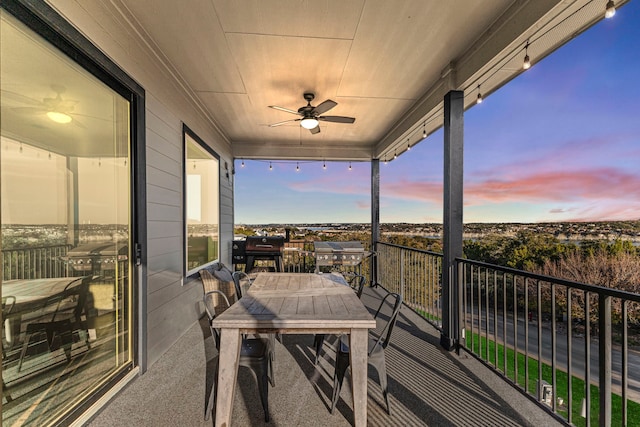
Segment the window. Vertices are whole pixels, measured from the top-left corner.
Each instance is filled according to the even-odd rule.
[[[105,384],[133,366],[131,243],[132,239],[131,218],[132,185],[131,126],[132,105],[129,100],[6,11],[0,8],[1,52],[1,147],[0,166],[2,191],[0,201],[2,263],[1,276],[3,308],[2,349],[3,396],[12,403],[2,405],[2,425],[48,425],[54,423],[78,405],[92,398]]]
[[[219,156],[214,152],[186,126],[183,127],[185,160],[184,187],[185,249],[185,272],[187,276],[196,272],[202,267],[211,263],[219,258]]]

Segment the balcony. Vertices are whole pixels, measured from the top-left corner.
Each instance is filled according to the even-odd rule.
[[[442,320],[446,313],[442,303],[442,255],[379,242],[376,246],[378,287],[366,287],[363,301],[371,311],[387,291],[403,293],[405,300],[387,355],[392,414],[387,416],[374,370],[369,373],[368,418],[371,425],[458,425],[466,423],[504,425],[551,425],[566,422],[575,425],[617,424],[629,425],[638,417],[640,389],[637,374],[628,368],[638,362],[639,354],[628,347],[638,339],[637,325],[628,320],[637,316],[640,296],[532,274],[524,271],[458,259],[459,312],[460,346],[457,352],[445,352],[441,346]],[[202,417],[217,357],[206,323],[193,326],[152,369],[124,392],[95,419],[92,426],[111,425],[126,414],[141,421],[174,419],[186,425],[205,424]],[[350,392],[343,390],[335,414],[329,414],[334,354],[331,345],[325,344],[324,356],[317,368],[313,364],[312,336],[288,335],[276,347],[276,388],[270,390],[270,409],[274,425],[350,425],[353,419]],[[263,419],[253,378],[240,372],[233,417],[235,425],[252,425]],[[285,269],[304,273],[314,269],[310,248],[299,241],[288,245],[297,249],[285,254]],[[160,396],[166,393],[169,399],[182,401],[167,408]],[[362,272],[371,277],[369,266],[365,264]],[[183,390],[178,397],[174,390]],[[586,312],[590,321],[584,322]]]
[[[371,426],[444,425],[528,425],[560,425],[553,417],[504,382],[473,357],[443,351],[439,345],[439,331],[408,307],[402,308],[390,346],[386,349],[391,405],[391,416],[386,415],[377,377],[369,377],[368,421]],[[211,421],[205,422],[203,416],[217,356],[206,321],[195,325],[145,374],[127,388],[88,425],[93,427],[119,425],[126,419],[130,425],[181,425],[188,426],[211,425]],[[286,335],[276,349],[276,386],[269,389],[269,404],[272,421],[267,425],[319,425],[347,426],[353,423],[352,405],[347,377],[334,414],[330,414],[334,354],[329,343],[325,343],[323,358],[317,367],[313,366],[312,335]],[[234,404],[233,422],[235,426],[263,425],[263,415],[253,377],[241,368]],[[377,288],[366,288],[363,301],[369,309],[375,310],[376,304],[384,290]]]

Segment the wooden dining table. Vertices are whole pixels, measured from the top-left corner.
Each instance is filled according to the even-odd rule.
[[[350,344],[354,420],[356,426],[367,426],[367,345],[368,329],[376,327],[375,320],[340,274],[268,273],[259,273],[246,295],[213,320],[213,327],[221,329],[221,338],[217,389],[226,391],[217,393],[215,426],[230,426],[235,391],[242,334],[264,333],[299,334],[349,334]]]

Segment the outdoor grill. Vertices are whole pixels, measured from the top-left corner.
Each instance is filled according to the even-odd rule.
[[[114,277],[116,270],[116,264],[119,264],[119,274],[126,274],[126,269],[128,258],[128,246],[123,243],[104,242],[106,243],[92,243],[81,245],[68,251],[66,259],[71,268],[73,276],[91,275],[100,276],[104,278]]]
[[[283,272],[283,254],[285,239],[285,237],[279,236],[248,236],[244,244],[244,250],[246,261],[245,268],[245,272],[250,272],[253,268],[256,260],[267,260],[274,261],[275,265],[275,270],[279,272]]]
[[[348,242],[314,242],[314,248],[316,264],[316,273],[321,266],[359,266],[365,256],[365,252],[361,242],[354,241]]]

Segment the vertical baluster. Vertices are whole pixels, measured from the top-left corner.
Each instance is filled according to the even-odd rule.
[[[557,410],[557,390],[556,383],[557,379],[556,372],[557,365],[556,361],[557,355],[556,342],[556,328],[557,324],[556,313],[556,306],[555,283],[551,283],[551,300],[552,316],[551,339],[552,363],[552,409],[555,413]]]
[[[567,396],[568,424],[572,423],[573,398],[572,391],[572,383],[573,373],[572,367],[573,363],[572,358],[572,327],[573,323],[572,312],[572,291],[570,287],[567,287],[566,294],[567,292],[567,374],[568,378],[567,391]]]
[[[611,426],[611,358],[612,354],[611,337],[612,328],[611,327],[611,296],[606,296],[599,292],[598,301],[598,306],[599,326],[598,330],[599,346],[599,400],[600,406],[599,417],[601,426]]]
[[[591,362],[590,349],[590,296],[588,291],[584,291],[585,305],[584,317],[585,317],[585,393],[585,399],[586,427],[591,426],[590,417],[591,402],[590,379]]]
[[[528,361],[529,357],[529,314],[530,310],[529,301],[528,282],[528,278],[525,277],[523,287],[524,285],[524,341],[525,339],[524,348],[524,358],[525,362],[524,366],[525,372],[524,389],[528,394],[529,390],[529,365]],[[538,307],[540,306],[540,302],[538,297]],[[538,396],[538,400],[540,400],[540,396]],[[538,291],[539,289],[539,283],[538,285]],[[538,378],[539,381],[542,378]]]
[[[628,406],[627,398],[628,388],[628,312],[627,314],[629,300],[623,300],[622,305],[622,350],[621,354],[622,384],[622,410],[621,408],[622,425],[626,426],[628,422],[627,414]]]
[[[494,365],[497,369],[498,365],[498,313],[497,284],[497,271],[493,270],[493,306],[494,304],[493,313],[493,318],[494,322],[493,329],[494,355]]]
[[[485,291],[485,350],[485,356],[486,354],[485,361],[489,362],[489,328],[490,323],[489,318],[490,309],[489,306],[489,270],[487,267],[485,270],[485,281],[484,279],[485,285],[484,287]]]
[[[518,362],[517,358],[518,352],[518,339],[517,334],[518,326],[517,311],[518,313],[517,302],[517,277],[514,273],[513,280],[513,337],[514,345],[513,343],[514,353],[514,382],[517,386],[518,382]]]
[[[503,373],[506,375],[508,371],[507,366],[507,278],[507,274],[503,272],[503,282],[502,286],[503,290],[503,300],[502,304],[503,318]]]
[[[543,379],[542,374],[542,309],[542,304],[541,285],[539,280],[536,280],[537,300],[537,327],[538,363],[538,376],[539,384],[542,384]],[[539,395],[541,391],[541,387],[539,386],[537,391],[538,395],[538,400],[540,400],[542,396]]]

